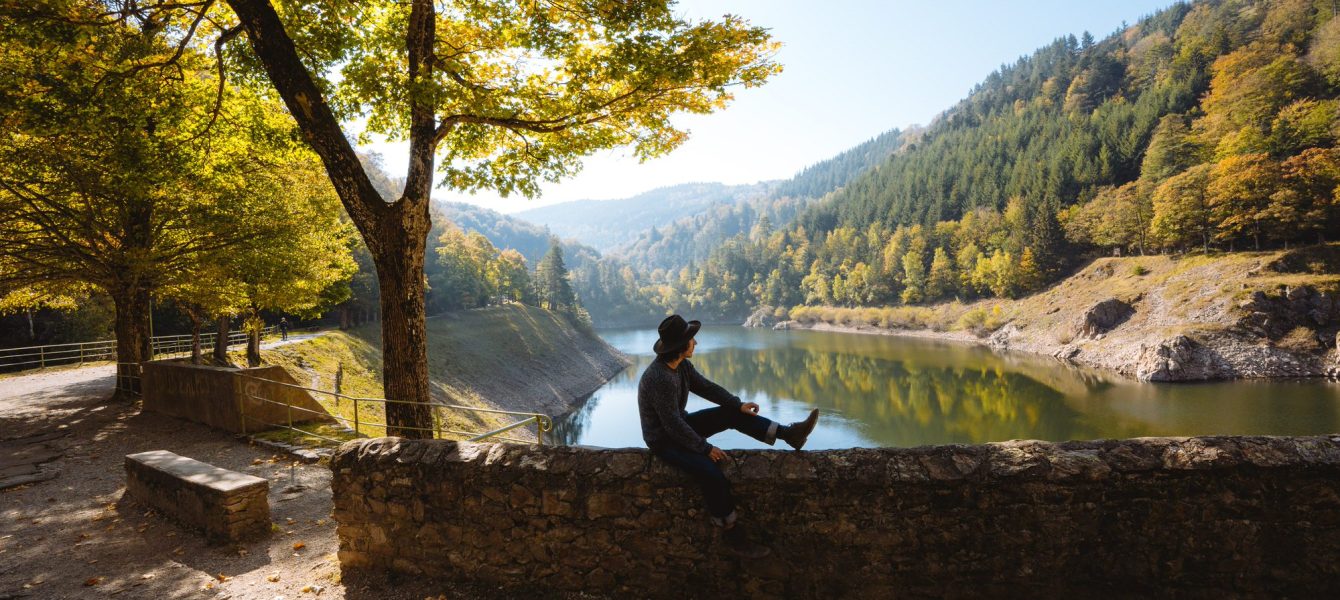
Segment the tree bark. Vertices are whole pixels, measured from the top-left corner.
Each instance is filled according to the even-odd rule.
[[[245,328],[247,335],[247,345],[246,349],[247,367],[254,368],[261,366],[260,347],[260,337],[264,324],[256,310],[253,308],[251,318],[247,320]]]
[[[217,321],[216,336],[213,351],[212,364],[225,367],[232,366],[228,359],[227,354],[228,338],[230,334],[230,317],[226,315],[218,317]]]
[[[191,360],[192,364],[199,365],[203,362],[202,354],[201,339],[202,317],[195,309],[189,309],[186,311],[192,323],[192,337]]]
[[[111,295],[115,309],[115,317],[114,328],[116,340],[116,352],[118,388],[114,399],[129,399],[140,392],[140,383],[138,377],[139,365],[150,357],[149,348],[151,343],[149,332],[149,290],[139,286],[128,285],[111,291]]]
[[[387,224],[381,238],[386,251],[373,254],[379,277],[382,331],[384,392],[386,399],[387,435],[411,438],[427,438],[432,436],[432,410],[427,404],[431,399],[427,363],[425,288],[423,270],[428,219],[427,203],[423,201],[419,215],[407,215],[402,226]],[[402,404],[405,400],[416,404]]]
[[[418,438],[432,435],[426,348],[423,263],[429,223],[428,207],[437,137],[437,117],[428,98],[410,96],[409,168],[403,197],[389,205],[373,185],[328,103],[303,62],[277,13],[268,0],[226,0],[240,20],[252,48],[309,145],[320,156],[333,185],[373,257],[379,277],[383,348],[383,377],[386,398],[419,404],[386,403],[387,435]],[[406,39],[409,85],[432,78],[434,66],[435,10],[432,0],[413,0]]]

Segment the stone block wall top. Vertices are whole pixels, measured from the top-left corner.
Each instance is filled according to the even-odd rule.
[[[251,486],[259,486],[268,487],[268,480],[222,468],[164,450],[156,450],[127,455],[125,460],[135,462],[147,467],[158,470],[187,482],[227,494]]]
[[[1057,443],[1026,441],[973,445],[796,452],[767,450],[730,451],[725,471],[732,483],[746,528],[765,532],[774,554],[760,561],[739,561],[724,556],[718,533],[708,522],[701,493],[691,480],[642,449],[596,449],[380,438],[345,443],[332,459],[334,508],[342,568],[387,570],[461,580],[628,597],[788,597],[813,598],[987,596],[1152,596],[1184,589],[1205,597],[1275,596],[1340,597],[1340,436],[1156,438]]]
[[[127,455],[125,462],[126,481],[126,495],[147,506],[156,508],[165,516],[190,529],[202,531],[212,542],[235,542],[267,536],[271,527],[268,502],[269,485],[267,480],[217,467],[163,450]]]

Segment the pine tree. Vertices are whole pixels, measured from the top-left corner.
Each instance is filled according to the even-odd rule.
[[[557,240],[552,240],[550,248],[537,266],[536,276],[537,292],[543,307],[557,311],[572,311],[579,307],[577,299],[572,289],[567,268],[564,263],[563,252]]]

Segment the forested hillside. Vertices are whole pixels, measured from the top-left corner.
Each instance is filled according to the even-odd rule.
[[[875,165],[879,164],[902,146],[909,132],[893,129],[828,159],[807,167],[792,178],[776,184],[765,194],[739,203],[721,203],[710,207],[699,213],[662,226],[658,225],[645,229],[634,242],[617,250],[617,254],[642,271],[649,272],[658,269],[677,269],[688,264],[706,259],[713,250],[726,243],[740,243],[745,238],[731,239],[752,234],[756,227],[769,234],[774,228],[787,225],[810,203],[840,188]]]
[[[455,203],[438,203],[436,207],[435,226],[429,240],[429,264],[425,266],[430,285],[428,305],[437,311],[478,305],[479,301],[509,296],[499,290],[510,287],[515,293],[525,287],[525,282],[505,284],[501,273],[516,271],[517,258],[521,258],[532,280],[528,283],[536,297],[513,293],[514,299],[532,303],[542,303],[545,287],[562,287],[554,278],[566,274],[574,302],[599,325],[642,325],[656,320],[665,309],[654,301],[658,297],[630,267],[616,257],[603,257],[596,250],[571,240],[560,240],[546,228],[478,206]],[[555,245],[559,250],[563,274],[541,267]],[[518,253],[520,257],[503,258],[509,251]]]
[[[709,258],[667,278],[667,300],[693,313],[738,316],[745,305],[876,305],[983,296],[1012,297],[1039,289],[1064,274],[1078,256],[1110,252],[1219,251],[1313,242],[1339,231],[1340,152],[1334,146],[1340,131],[1340,21],[1331,0],[1225,1],[1178,4],[1096,42],[1091,35],[1065,37],[996,71],[904,148],[799,216],[793,225],[716,248]]]
[[[561,238],[577,240],[602,252],[607,252],[634,240],[638,233],[653,227],[659,227],[720,206],[729,206],[766,193],[775,184],[765,183],[732,186],[719,183],[688,183],[651,190],[630,198],[615,200],[585,200],[561,203],[519,212],[514,217],[547,227]]]

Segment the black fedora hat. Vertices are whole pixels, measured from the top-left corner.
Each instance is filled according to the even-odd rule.
[[[701,327],[700,321],[694,320],[686,322],[680,315],[676,314],[664,319],[658,327],[659,338],[653,348],[655,353],[662,354],[679,351],[685,348]]]

